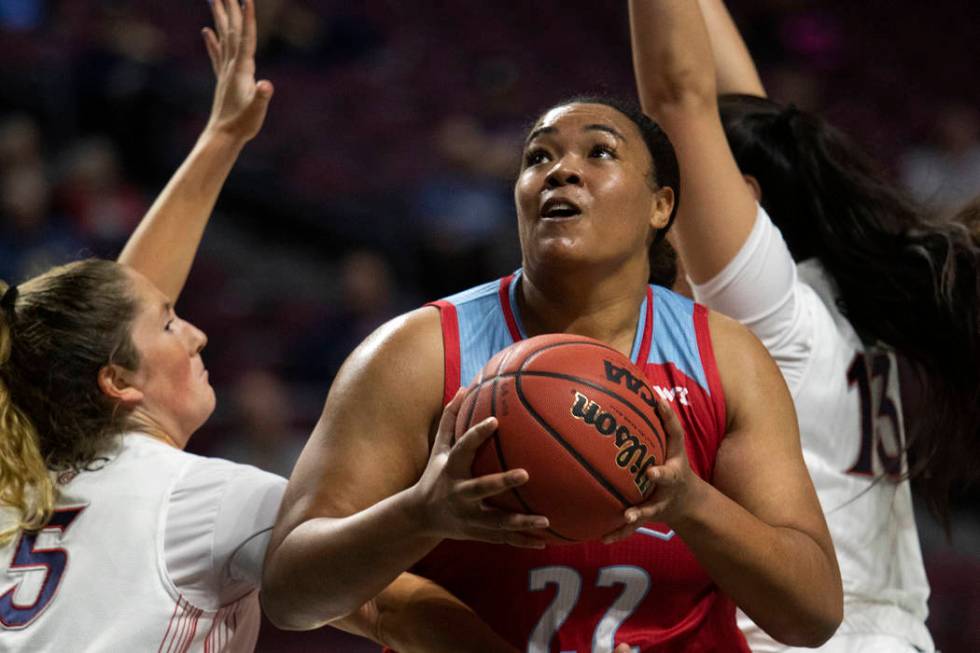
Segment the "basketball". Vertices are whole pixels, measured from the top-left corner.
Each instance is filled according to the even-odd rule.
[[[645,473],[649,467],[663,463],[666,447],[666,434],[654,408],[654,395],[641,370],[622,354],[600,341],[580,336],[560,334],[539,336],[515,343],[495,355],[473,381],[459,411],[455,431],[457,437],[487,416],[496,416],[499,430],[478,449],[472,468],[474,477],[523,467],[529,474],[529,482],[487,501],[495,507],[514,512],[545,515],[551,521],[547,536],[554,544],[598,539],[624,524],[623,510],[644,501],[654,488]]]

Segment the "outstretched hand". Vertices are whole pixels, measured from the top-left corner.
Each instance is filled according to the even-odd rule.
[[[471,467],[478,448],[497,429],[497,420],[492,417],[485,419],[468,430],[453,443],[454,428],[464,394],[461,390],[446,407],[443,413],[427,466],[420,480],[413,488],[420,507],[424,529],[429,533],[447,538],[477,540],[531,548],[544,548],[543,540],[534,533],[548,527],[546,517],[512,513],[487,506],[483,500],[510,490],[527,482],[529,477],[525,470],[518,469],[472,478]]]
[[[691,469],[686,450],[684,430],[675,412],[663,399],[656,398],[656,411],[666,431],[667,439],[666,459],[663,464],[648,468],[646,472],[648,477],[654,485],[654,489],[645,503],[627,509],[624,514],[627,524],[602,538],[604,543],[610,543],[625,539],[646,523],[653,522],[661,522],[670,525],[688,511],[691,505],[694,491],[701,480]]]
[[[212,109],[207,128],[233,137],[243,143],[254,137],[262,126],[273,91],[273,85],[267,80],[255,81],[256,24],[254,0],[246,0],[240,5],[238,0],[209,0],[214,21],[214,29],[206,27],[201,30],[217,82]]]

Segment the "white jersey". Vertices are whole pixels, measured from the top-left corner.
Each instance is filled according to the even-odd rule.
[[[905,649],[935,650],[925,623],[929,588],[922,561],[908,481],[897,480],[906,469],[903,454],[904,432],[896,356],[885,347],[865,345],[837,307],[834,284],[815,260],[795,265],[781,235],[761,207],[754,228],[738,254],[713,280],[692,287],[698,301],[747,325],[768,349],[781,370],[794,399],[800,426],[803,453],[833,538],[844,586],[844,620],[834,638],[819,651],[863,650],[854,637],[887,635],[905,643]],[[754,651],[787,651],[739,612],[739,623]]]
[[[40,533],[21,533],[0,549],[0,651],[167,651],[171,653],[254,650],[260,619],[258,590],[264,553],[286,481],[256,468],[189,454],[143,434],[131,433],[120,437],[114,450],[78,471],[57,473],[58,495],[54,517]]]

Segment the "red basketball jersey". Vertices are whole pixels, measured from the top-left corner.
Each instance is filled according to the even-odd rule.
[[[647,524],[644,531],[616,544],[586,543],[550,546],[542,551],[462,541],[445,541],[412,570],[439,583],[460,598],[501,635],[520,650],[532,653],[606,653],[625,641],[637,651],[715,652],[749,650],[735,623],[735,604],[713,583],[682,540],[664,524]],[[676,410],[686,431],[688,453],[693,470],[703,478],[711,480],[716,453],[725,431],[725,404],[708,333],[707,309],[665,289],[651,285],[642,304],[631,358],[645,372],[652,388]],[[515,298],[520,272],[497,282],[485,284],[433,304],[441,311],[446,363],[445,399],[451,398],[462,382],[469,382],[494,353],[524,337]]]

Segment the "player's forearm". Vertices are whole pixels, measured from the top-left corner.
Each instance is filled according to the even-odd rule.
[[[516,653],[516,649],[498,635],[464,603],[444,588],[430,580],[405,572],[376,597],[349,616],[331,623],[335,627],[356,634],[403,653],[423,652],[430,653]]]
[[[343,518],[311,518],[296,526],[267,556],[263,577],[262,600],[265,613],[278,627],[291,630],[309,630],[349,614],[381,592],[397,577],[435,547],[441,539],[425,534],[413,502],[410,488],[359,512]]]
[[[688,0],[630,0],[629,7],[634,68],[641,103],[645,112],[661,121],[663,113],[678,107],[696,106],[713,108],[716,102],[716,87],[711,47],[706,33],[706,29],[697,4]]]
[[[766,93],[750,53],[723,0],[698,0],[710,39],[712,49],[717,81],[717,90],[719,94],[736,93],[766,97]]]
[[[712,486],[702,481],[698,485],[699,498],[690,514],[670,525],[685,542],[711,577],[756,623],[777,640],[790,645],[817,646],[834,633],[842,618],[842,588],[835,554],[822,548],[810,535],[797,529],[767,525]]]
[[[125,246],[118,260],[140,271],[175,302],[185,283],[205,229],[221,189],[246,141],[205,129],[191,152],[155,201]]]

